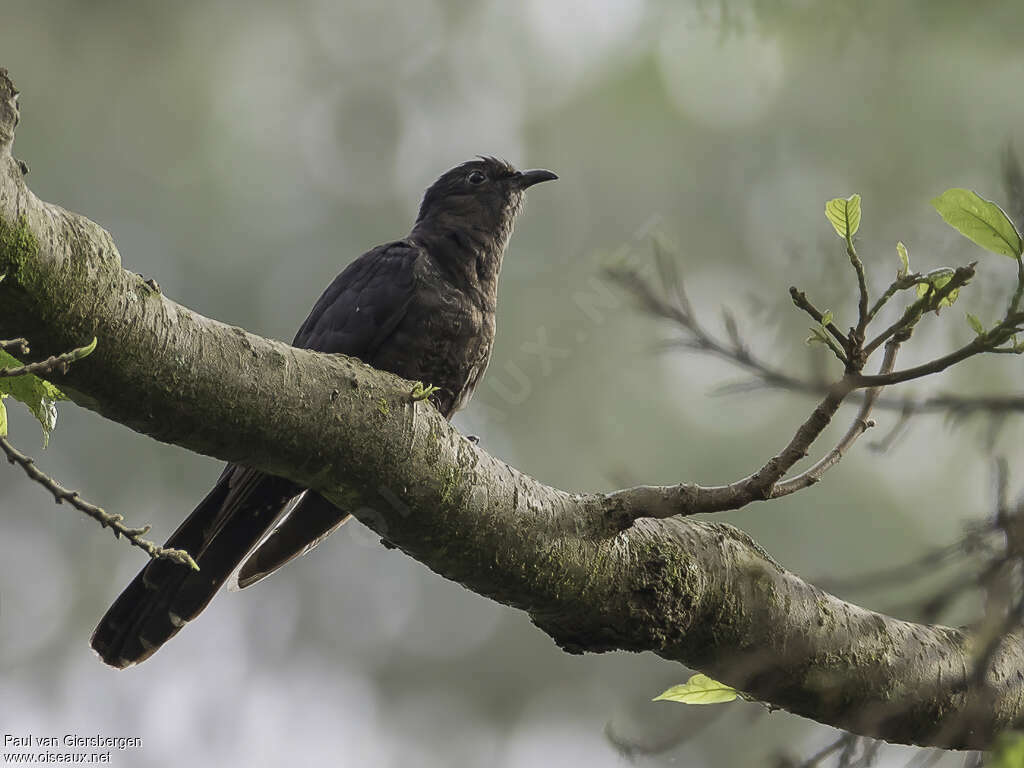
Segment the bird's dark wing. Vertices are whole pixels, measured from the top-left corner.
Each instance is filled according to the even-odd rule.
[[[293,482],[229,463],[211,491],[164,545],[187,550],[201,567],[198,573],[168,560],[151,560],[104,614],[90,642],[106,663],[121,668],[144,660],[203,610],[223,583],[269,531],[291,500],[304,490]],[[372,364],[374,355],[405,315],[415,288],[415,263],[420,253],[417,247],[403,240],[370,250],[346,268],[324,292],[295,337],[294,346],[354,356]],[[309,548],[343,521],[347,515],[315,494],[307,493],[279,529],[266,538],[267,551],[260,546],[253,553],[253,569],[260,571],[258,579]]]
[[[328,353],[339,353],[357,357],[371,364],[376,353],[405,315],[414,294],[416,261],[422,251],[409,241],[397,241],[374,248],[349,265],[325,290],[298,331],[292,345]]]

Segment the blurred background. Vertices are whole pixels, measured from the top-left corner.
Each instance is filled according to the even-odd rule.
[[[407,233],[423,190],[446,168],[482,152],[558,172],[561,181],[532,190],[503,266],[496,346],[488,376],[456,423],[496,455],[545,482],[567,489],[608,490],[626,483],[727,482],[748,473],[789,438],[814,401],[785,391],[711,397],[715,387],[747,378],[726,362],[659,348],[678,332],[645,316],[602,272],[609,263],[650,261],[652,234],[669,244],[705,325],[721,334],[721,306],[732,309],[744,339],[762,358],[799,373],[837,365],[803,343],[808,323],[789,304],[787,288],[796,283],[843,325],[853,320],[853,282],[845,254],[822,212],[826,198],[863,195],[859,248],[875,290],[892,280],[902,239],[919,271],[981,259],[981,276],[940,321],[928,321],[902,355],[907,365],[970,339],[964,309],[992,322],[1013,278],[1012,262],[978,250],[943,224],[927,202],[949,186],[966,186],[1000,200],[1000,157],[1022,125],[1020,32],[1024,6],[1000,2],[888,2],[579,0],[205,2],[4,0],[0,13],[0,60],[23,93],[15,154],[31,166],[28,182],[37,196],[92,218],[113,233],[126,267],[157,280],[165,294],[195,311],[287,341],[329,280],[364,249]],[[835,737],[832,730],[752,703],[698,709],[649,700],[691,673],[650,655],[567,656],[520,614],[447,582],[351,523],[316,551],[249,591],[221,594],[203,616],[145,665],[118,673],[103,666],[87,648],[92,627],[145,558],[72,510],[59,506],[13,467],[0,472],[0,732],[139,736],[144,746],[113,756],[113,765],[338,765],[342,766],[763,765],[781,750],[808,755]],[[783,564],[808,579],[841,579],[902,562],[959,536],[966,521],[991,514],[993,454],[1020,463],[1019,420],[918,418],[887,453],[867,448],[899,421],[892,411],[875,415],[880,427],[814,489],[719,518],[744,528]],[[48,450],[41,451],[38,425],[13,404],[11,438],[59,480],[164,539],[220,472],[220,462],[163,445],[65,403]],[[997,355],[905,389],[909,392],[1013,392],[1020,361]],[[915,619],[915,593],[926,585],[839,593],[878,610]],[[969,598],[945,618],[959,624],[977,614]],[[893,748],[879,765],[904,764],[912,751]],[[541,341],[558,352],[544,359],[529,351]]]

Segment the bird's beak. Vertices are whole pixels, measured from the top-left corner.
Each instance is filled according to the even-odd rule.
[[[516,178],[521,189],[525,189],[536,184],[547,181],[558,179],[556,174],[548,170],[540,169],[533,170],[521,171],[516,174]]]

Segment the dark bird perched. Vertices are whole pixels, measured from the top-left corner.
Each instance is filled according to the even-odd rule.
[[[375,367],[437,387],[429,397],[447,419],[467,403],[488,364],[494,337],[498,277],[506,245],[527,187],[558,177],[548,170],[517,171],[506,162],[486,157],[461,164],[441,176],[426,192],[410,235],[370,250],[349,265],[325,290],[294,337],[293,346],[353,356]],[[166,546],[188,550],[199,565],[199,572],[164,559],[150,561],[111,606],[95,630],[90,643],[107,664],[122,668],[145,660],[201,612],[240,563],[238,586],[249,586],[315,546],[349,517],[318,494],[290,481],[235,464],[227,464],[214,487],[166,542]]]

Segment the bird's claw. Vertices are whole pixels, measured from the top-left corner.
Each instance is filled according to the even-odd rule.
[[[411,394],[411,398],[413,402],[424,400],[428,399],[431,395],[441,388],[433,385],[424,386],[422,382],[416,381]]]

